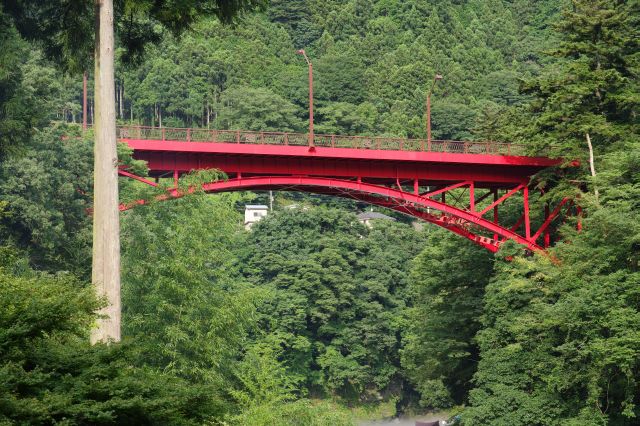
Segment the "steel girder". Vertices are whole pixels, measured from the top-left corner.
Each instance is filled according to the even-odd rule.
[[[237,178],[204,184],[202,189],[206,192],[213,193],[243,190],[276,190],[299,191],[343,197],[391,209],[434,224],[466,238],[492,252],[496,252],[504,241],[512,240],[524,246],[531,251],[541,251],[549,245],[548,230],[551,223],[560,213],[561,209],[569,200],[565,199],[550,213],[547,207],[544,224],[531,236],[529,215],[528,188],[526,184],[519,184],[499,197],[496,189],[476,199],[473,181],[464,181],[421,194],[415,185],[413,193],[403,189],[399,181],[396,188],[373,184],[355,180],[302,176],[259,176],[257,177]],[[522,199],[524,213],[515,225],[511,227],[504,226],[499,223],[498,206],[521,191],[523,195]],[[446,201],[445,193],[466,187],[468,194],[468,201],[461,206]],[[184,195],[175,187],[156,198],[162,200],[180,197]],[[491,194],[495,195],[493,202],[478,212],[475,207],[478,202]],[[122,170],[119,174],[150,184],[154,183]],[[127,210],[137,205],[147,204],[145,199],[121,206],[121,210]],[[516,232],[524,224],[525,232],[522,236]],[[490,221],[484,215],[493,210],[493,217]],[[536,240],[545,235],[543,244],[539,245]]]

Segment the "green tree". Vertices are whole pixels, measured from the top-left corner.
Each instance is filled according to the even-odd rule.
[[[477,368],[479,349],[474,335],[481,329],[482,302],[485,287],[492,274],[492,255],[443,229],[431,233],[426,248],[414,259],[410,279],[410,298],[412,302],[403,339],[402,364],[420,396],[420,405],[430,408],[445,408],[455,404],[465,403],[472,384],[471,379]]]
[[[250,248],[244,256],[244,273],[252,281],[269,289],[274,294],[261,308],[261,328],[268,334],[260,338],[271,345],[284,348],[281,358],[291,373],[300,379],[309,391],[322,390],[348,397],[376,398],[377,392],[401,382],[398,351],[406,301],[407,261],[419,251],[421,236],[406,225],[378,223],[370,230],[358,223],[354,215],[335,209],[314,207],[307,210],[294,209],[278,212],[255,225],[249,238]]]
[[[231,207],[229,197],[208,197],[203,194],[195,194],[172,202],[158,203],[130,211],[123,221],[123,300],[124,336],[131,337],[140,347],[140,355],[146,364],[171,372],[194,382],[214,384],[220,393],[224,394],[225,384],[231,377],[234,361],[244,345],[248,331],[253,325],[253,313],[260,294],[243,284],[235,270],[236,266],[234,251],[241,242],[238,219]]]
[[[58,109],[49,103],[55,99],[57,90],[61,89],[57,81],[58,76],[52,77],[53,69],[45,67],[37,52],[30,52],[29,47],[20,37],[13,24],[11,17],[4,11],[4,6],[0,6],[0,43],[3,47],[0,53],[0,161],[9,152],[17,153],[24,149],[29,143],[32,135],[32,128],[42,126],[50,116],[53,109]]]
[[[90,269],[88,262],[91,237],[90,230],[90,216],[86,214],[89,207],[92,184],[91,156],[91,144],[79,137],[77,128],[61,125],[42,130],[36,134],[30,147],[20,155],[12,155],[0,164],[0,197],[6,204],[6,215],[0,218],[5,229],[1,234],[3,239],[11,239],[28,253],[34,268],[52,271],[72,271],[83,277],[87,277]]]
[[[224,92],[221,98],[222,107],[219,118],[226,128],[272,131],[298,131],[303,127],[302,122],[297,116],[298,108],[287,100],[267,89],[256,89],[245,87],[229,88]]]
[[[464,414],[464,424],[557,425],[611,424],[618,425],[634,424],[638,415],[638,345],[637,324],[640,319],[638,292],[638,216],[637,212],[638,174],[638,128],[635,113],[638,103],[637,54],[638,2],[574,1],[566,10],[558,28],[561,41],[553,53],[560,58],[558,65],[529,86],[537,97],[532,103],[534,118],[527,130],[540,147],[552,140],[567,158],[579,158],[584,166],[569,171],[580,186],[575,188],[564,182],[551,191],[551,195],[574,194],[588,214],[582,219],[582,233],[566,227],[563,234],[568,243],[559,245],[549,256],[519,257],[515,248],[505,248],[486,293],[482,329],[478,335],[481,358],[470,399],[473,406]],[[587,134],[593,142],[597,177],[593,178],[586,169]],[[587,182],[593,186],[587,193]]]
[[[4,424],[51,424],[55,423],[76,424],[199,424],[222,411],[211,397],[211,391],[205,387],[189,385],[176,377],[142,366],[136,362],[136,352],[131,345],[89,346],[88,334],[98,303],[91,288],[83,285],[68,274],[49,275],[31,271],[17,249],[3,245],[0,270],[0,305],[4,307],[0,312],[0,421]]]

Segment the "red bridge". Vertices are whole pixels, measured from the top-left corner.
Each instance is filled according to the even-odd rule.
[[[221,130],[136,127],[119,127],[118,139],[128,144],[134,151],[134,158],[147,161],[150,177],[177,177],[192,170],[214,168],[224,171],[230,179],[205,184],[204,189],[210,193],[241,190],[276,190],[299,191],[344,197],[392,209],[435,224],[465,237],[494,252],[507,240],[513,240],[533,251],[541,250],[549,245],[549,227],[568,200],[563,200],[552,212],[548,206],[536,215],[530,212],[530,181],[532,176],[544,168],[559,164],[562,160],[527,156],[525,146],[492,142],[449,141],[354,136],[315,135],[311,146],[307,134]],[[499,209],[508,200],[513,207],[517,203],[519,219],[508,224],[500,220]],[[120,174],[154,185],[152,181],[120,169]],[[168,195],[180,196],[176,188]],[[532,224],[538,225],[534,232]]]

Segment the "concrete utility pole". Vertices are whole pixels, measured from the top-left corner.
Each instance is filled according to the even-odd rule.
[[[118,164],[116,145],[115,97],[114,76],[114,23],[113,0],[95,0],[95,99],[94,188],[92,282],[99,297],[105,297],[109,304],[98,313],[106,317],[98,319],[97,327],[92,330],[91,343],[114,341],[120,341],[121,337],[120,325],[121,317],[120,292],[120,254],[117,168]]]

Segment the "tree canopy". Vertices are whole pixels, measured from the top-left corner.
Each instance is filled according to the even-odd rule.
[[[449,410],[464,425],[634,425],[640,413],[640,271],[639,3],[634,0],[511,1],[275,0],[262,12],[262,1],[116,1],[116,113],[121,123],[274,131],[307,131],[307,66],[295,50],[304,47],[316,73],[316,131],[341,134],[424,137],[425,96],[435,73],[443,74],[432,95],[433,138],[484,139],[522,143],[532,152],[548,152],[579,166],[548,168],[531,182],[531,190],[545,189],[535,208],[570,196],[576,215],[552,228],[554,245],[546,254],[532,255],[509,241],[494,256],[445,230],[415,224],[395,211],[366,227],[355,214],[371,207],[353,201],[296,193],[278,193],[267,216],[246,231],[241,224],[244,204],[268,201],[266,193],[205,194],[197,191],[179,200],[153,201],[174,180],[160,176],[158,189],[133,181],[120,181],[120,201],[147,198],[148,205],[122,213],[123,343],[89,346],[88,335],[102,301],[95,298],[89,284],[92,192],[92,133],[80,131],[81,77],[90,60],[94,7],[89,0],[7,1],[0,8],[0,263],[0,424],[232,424],[353,425],[355,414],[377,409],[380,417],[423,410]],[[179,183],[182,189],[225,176],[216,170],[184,176]],[[145,176],[146,166],[121,145],[118,162]],[[593,174],[590,167],[589,142],[593,149]],[[90,88],[89,123],[93,114]]]

